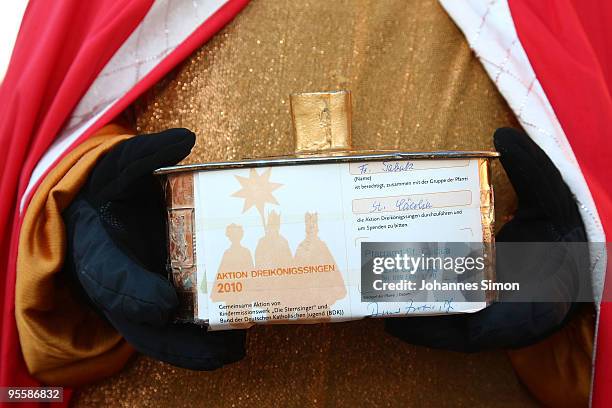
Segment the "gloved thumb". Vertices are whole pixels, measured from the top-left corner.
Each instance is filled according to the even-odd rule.
[[[140,191],[138,187],[145,177],[150,177],[154,170],[161,167],[175,165],[188,155],[195,143],[195,136],[193,132],[183,128],[167,129],[161,133],[138,135],[119,144],[100,160],[90,176],[87,186],[87,197],[96,208],[106,202],[127,199]]]

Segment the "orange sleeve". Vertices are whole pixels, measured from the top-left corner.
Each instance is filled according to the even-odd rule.
[[[592,362],[594,345],[595,313],[593,305],[584,305],[581,309],[562,330],[534,345],[520,349],[507,352],[519,378],[535,397],[546,406],[557,407],[585,407],[589,406],[592,372]]]
[[[62,273],[66,247],[65,229],[61,213],[70,203],[81,188],[98,159],[116,144],[132,135],[129,131],[116,125],[108,125],[68,154],[45,178],[35,193],[25,213],[19,240],[16,281],[15,316],[24,359],[31,375],[46,384],[76,386],[110,376],[121,369],[134,351],[111,326],[81,298],[70,279]]]

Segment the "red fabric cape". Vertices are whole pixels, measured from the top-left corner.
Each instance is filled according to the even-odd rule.
[[[591,192],[607,237],[612,236],[612,56],[612,2],[605,0],[593,1],[571,0],[509,0],[510,9],[520,41],[539,80],[571,145]],[[601,306],[597,343],[593,398],[593,407],[604,406],[612,400],[612,305],[605,301],[612,288],[612,282],[606,282],[604,301]]]
[[[131,0],[121,4],[111,0],[88,2],[70,0],[59,2],[34,1],[27,7],[8,70],[0,90],[0,149],[0,257],[1,264],[0,297],[2,304],[2,335],[0,339],[0,385],[38,385],[28,375],[20,351],[14,318],[15,259],[9,255],[15,252],[17,241],[17,205],[35,165],[59,132],[62,126],[95,77],[146,14],[152,4],[152,0]]]
[[[110,0],[83,1],[79,0],[67,0],[59,2],[32,1],[26,10],[7,73],[0,88],[0,203],[0,302],[2,315],[0,343],[0,386],[37,386],[37,382],[29,376],[20,349],[14,316],[16,250],[21,222],[18,212],[18,205],[35,166],[56,137],[71,113],[100,71],[143,19],[152,4],[152,0],[129,0],[121,2]],[[192,34],[80,137],[74,146],[110,121],[142,93],[160,79],[172,68],[211,37],[226,24],[247,4],[249,0],[230,0]],[[65,391],[64,406],[70,400],[70,390]]]
[[[8,71],[0,89],[0,223],[0,298],[2,308],[2,333],[0,341],[0,386],[37,384],[27,373],[20,352],[14,318],[14,293],[16,249],[20,220],[17,216],[17,206],[35,165],[54,139],[78,102],[102,68],[147,13],[153,0],[129,0],[118,3],[112,0],[89,1],[67,0],[60,2],[34,1],[28,6]],[[612,4],[603,0],[586,2],[577,0],[509,0],[513,18],[520,40],[539,79],[572,146],[595,200],[606,234],[612,234],[612,198],[609,192],[612,168],[607,162],[610,155],[612,112],[612,50],[609,46],[612,16]],[[234,0],[224,6],[81,137],[85,138],[110,120],[150,86],[236,15],[245,4],[247,0]],[[612,350],[609,346],[612,335],[612,306],[604,302],[601,310],[593,406],[601,406],[612,399]]]

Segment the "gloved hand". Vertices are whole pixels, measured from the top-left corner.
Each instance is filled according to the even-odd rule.
[[[245,331],[210,332],[194,324],[173,323],[173,312],[178,305],[177,293],[166,277],[166,215],[160,184],[151,173],[157,168],[176,164],[188,155],[195,142],[195,135],[187,129],[172,129],[156,134],[136,136],[117,145],[97,163],[81,192],[64,213],[68,243],[66,269],[73,274],[89,300],[137,351],[174,365],[197,370],[211,370],[244,358]]]
[[[458,351],[476,351],[498,348],[517,348],[535,343],[562,327],[575,307],[578,294],[585,292],[584,281],[589,265],[589,255],[585,245],[574,246],[571,250],[567,249],[569,242],[586,242],[586,233],[573,196],[555,166],[541,149],[525,134],[514,129],[502,128],[495,131],[494,140],[496,148],[501,154],[500,160],[518,196],[518,209],[513,219],[504,225],[497,236],[497,274],[500,281],[511,282],[520,280],[531,286],[533,298],[529,301],[514,302],[500,301],[474,314],[454,314],[432,317],[391,318],[386,320],[386,330],[393,335],[413,344]],[[536,244],[522,245],[518,255],[511,245],[504,246],[502,242],[559,243],[544,247],[553,249],[547,253],[542,253],[544,246]],[[538,294],[540,299],[555,299],[554,302],[537,301]]]

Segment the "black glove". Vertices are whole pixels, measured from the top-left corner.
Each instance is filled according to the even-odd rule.
[[[518,209],[513,219],[503,226],[496,239],[499,243],[497,253],[497,276],[500,281],[511,282],[519,280],[530,286],[532,299],[515,302],[502,301],[476,313],[423,317],[392,318],[386,320],[386,328],[389,333],[413,344],[458,351],[476,351],[498,348],[517,348],[535,343],[562,327],[576,306],[578,294],[591,290],[585,287],[584,278],[588,276],[589,256],[586,244],[575,245],[567,244],[573,242],[586,242],[586,233],[573,196],[555,166],[541,149],[525,134],[514,129],[502,128],[495,131],[494,140],[496,148],[501,154],[500,160],[518,196]],[[502,242],[556,243],[544,246],[540,244],[521,245],[519,254],[513,245],[504,246]],[[537,301],[536,297],[555,301]]]
[[[244,358],[245,331],[210,332],[194,324],[172,323],[174,309],[179,306],[176,291],[166,277],[166,213],[159,181],[152,175],[153,170],[177,163],[188,155],[195,142],[195,135],[187,129],[172,129],[156,134],[136,136],[117,145],[97,163],[80,194],[64,212],[68,242],[66,271],[74,275],[89,300],[137,351],[174,365],[197,370],[211,370]]]

